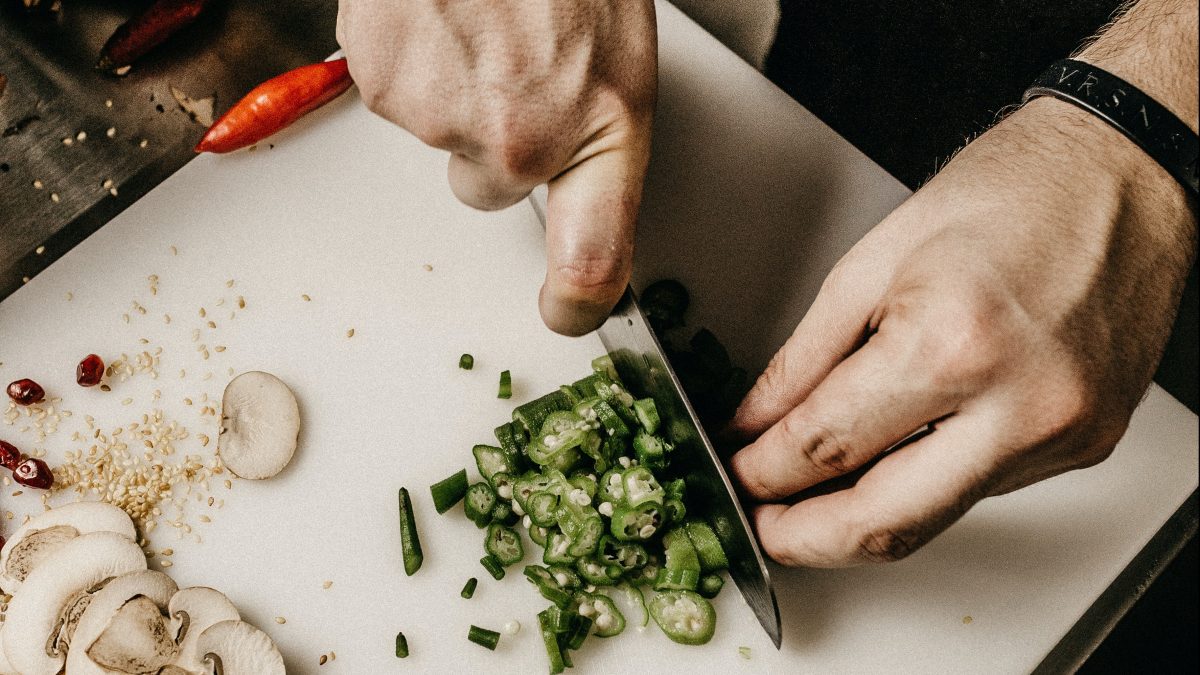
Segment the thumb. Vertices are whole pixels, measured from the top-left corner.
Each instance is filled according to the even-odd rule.
[[[649,155],[649,124],[634,138],[613,136],[607,139],[611,146],[599,150],[549,182],[547,205],[547,271],[539,302],[542,319],[550,329],[564,335],[579,336],[598,328],[624,292],[630,277],[635,227]]]

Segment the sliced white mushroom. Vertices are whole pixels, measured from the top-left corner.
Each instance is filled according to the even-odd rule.
[[[235,377],[225,388],[222,404],[222,427],[218,443],[218,452],[224,465],[239,477],[250,479],[265,479],[276,475],[290,462],[297,445],[300,422],[299,408],[295,397],[287,385],[273,375],[259,371],[250,371]]]
[[[201,634],[197,647],[197,651],[213,675],[284,675],[285,669],[282,657],[272,639],[265,633],[247,622],[229,620],[216,623]]]
[[[70,639],[65,669],[72,675],[105,675],[109,673],[154,673],[175,659],[178,650],[166,611],[170,600],[177,590],[177,584],[163,573],[151,570],[142,570],[117,577],[93,594]]]
[[[203,632],[217,622],[240,619],[239,612],[226,596],[213,589],[205,587],[190,587],[178,591],[169,601],[168,611],[171,618],[171,634],[179,645],[179,649],[175,664],[191,672],[205,672],[207,668],[201,658],[204,654],[197,654],[196,647]]]
[[[147,568],[144,552],[132,540],[113,532],[93,532],[81,535],[59,546],[54,555],[41,563],[25,578],[20,591],[9,603],[3,636],[5,653],[14,669],[24,675],[58,675],[66,659],[60,644],[60,636],[72,608],[82,599],[81,592],[92,589],[105,580]]]
[[[75,502],[62,505],[33,517],[14,532],[0,553],[0,586],[6,593],[15,594],[29,573],[63,544],[83,534],[102,531],[115,532],[133,540],[136,536],[133,522],[121,508],[102,502]]]

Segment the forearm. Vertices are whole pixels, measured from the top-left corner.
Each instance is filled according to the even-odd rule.
[[[1198,129],[1198,0],[1140,0],[1129,7],[1125,12],[1079,52],[1078,59],[1104,69],[1133,84],[1177,115],[1194,131]]]

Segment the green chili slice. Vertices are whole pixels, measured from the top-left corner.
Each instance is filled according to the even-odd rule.
[[[400,488],[398,501],[399,507],[399,521],[403,562],[406,575],[411,576],[419,570],[423,561],[423,556],[415,522],[415,517],[410,497],[407,488]]]
[[[472,642],[493,651],[496,649],[500,638],[499,632],[471,625],[468,634],[468,639]]]
[[[430,486],[431,494],[437,513],[443,514],[464,498],[468,489],[468,480],[466,470],[463,469],[444,479]]]
[[[467,580],[460,594],[463,599],[471,599],[473,596],[478,584],[478,578],[472,577]]]
[[[472,355],[468,353],[463,353],[460,357],[458,366],[459,365],[459,369],[470,370],[473,368],[474,363],[474,359]]]
[[[501,399],[508,399],[512,397],[512,386],[511,373],[509,370],[505,370],[500,373],[498,392],[497,397]]]
[[[402,631],[396,634],[395,645],[395,653],[398,658],[405,658],[409,656],[409,646],[406,637]]]

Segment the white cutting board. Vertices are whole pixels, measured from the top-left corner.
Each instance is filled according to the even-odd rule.
[[[496,583],[480,568],[481,534],[456,511],[436,516],[425,486],[470,463],[469,451],[518,403],[578,376],[601,347],[595,336],[570,341],[542,329],[534,301],[544,269],[540,228],[527,204],[490,215],[457,205],[444,181],[445,156],[383,122],[348,96],[278,137],[275,148],[195,160],[0,305],[0,382],[34,376],[74,414],[43,442],[0,422],[0,437],[59,460],[88,413],[105,429],[128,423],[156,405],[196,433],[216,433],[182,398],[219,397],[229,369],[268,369],[290,383],[300,397],[304,428],[294,464],[273,480],[211,487],[224,509],[191,508],[189,521],[204,543],[181,540],[163,523],[152,541],[176,549],[170,573],[181,583],[217,586],[280,644],[291,672],[542,672],[546,665],[533,614],[545,604],[515,569]],[[783,650],[776,652],[732,586],[718,597],[718,633],[703,649],[674,645],[653,627],[590,643],[576,658],[577,673],[652,672],[676,667],[693,672],[1022,672],[1034,667],[1197,484],[1197,417],[1155,386],[1110,461],[981,505],[927,548],[901,563],[838,571],[773,569],[785,626]],[[642,283],[662,275],[680,276],[694,292],[693,324],[712,327],[742,364],[759,369],[799,320],[829,267],[908,191],[674,9],[659,3],[663,89],[635,275]],[[74,386],[73,365],[88,352],[112,355],[163,346],[159,380],[139,376],[103,392]],[[395,501],[402,484],[413,490],[426,555],[423,570],[410,579],[401,572]],[[469,623],[497,629],[514,617],[525,627],[492,653],[465,641]],[[41,509],[38,497],[3,492],[1,509],[20,515]],[[498,370],[514,372],[514,401],[495,399]],[[390,654],[396,630],[407,634],[413,655],[401,663]],[[202,327],[204,344],[229,348],[203,361],[191,338]],[[481,578],[474,600],[461,600],[457,592],[470,575]],[[464,350],[477,357],[473,372],[456,368]],[[208,455],[193,436],[179,451]],[[338,658],[319,668],[318,656],[333,650]],[[150,274],[160,277],[157,296],[147,290]],[[248,306],[228,318],[239,294]],[[130,313],[134,299],[149,310]]]

